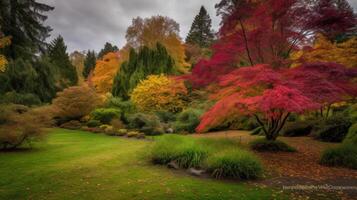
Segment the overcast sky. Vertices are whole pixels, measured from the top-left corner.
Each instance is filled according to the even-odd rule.
[[[170,17],[180,24],[180,34],[182,38],[186,37],[194,18],[198,13],[201,5],[204,5],[208,11],[212,19],[213,29],[218,30],[220,20],[216,15],[214,5],[221,0],[39,0],[55,7],[54,11],[48,13],[49,17],[46,23],[54,29],[51,38],[56,37],[59,33],[63,36],[68,47],[69,52],[76,50],[85,50],[92,49],[98,52],[104,45],[107,41],[121,47],[125,44],[125,33],[127,28],[131,23],[132,19],[138,16],[143,18],[155,15],[161,15]],[[357,0],[349,0],[353,7],[357,10]]]

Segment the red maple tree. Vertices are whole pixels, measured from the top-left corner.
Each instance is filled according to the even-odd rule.
[[[289,66],[289,54],[295,49],[309,43],[313,35],[318,32],[331,36],[339,34],[356,25],[356,18],[349,8],[348,3],[344,0],[222,0],[222,3],[217,4],[218,14],[222,16],[222,26],[219,33],[219,40],[213,47],[213,55],[211,59],[200,61],[194,68],[190,77],[194,87],[203,87],[218,81],[221,76],[226,74],[241,66],[251,66],[263,63],[269,64],[274,67]]]
[[[249,115],[254,117],[262,128],[268,140],[276,140],[287,119],[291,113],[296,113],[301,114],[308,111],[318,110],[327,103],[329,104],[341,101],[345,98],[352,98],[357,96],[357,85],[352,80],[357,77],[356,69],[347,69],[341,65],[321,63],[313,64],[305,65],[290,69],[286,68],[275,68],[269,65],[257,65],[250,67],[243,67],[234,71],[227,75],[221,77],[219,81],[220,91],[214,97],[219,100],[209,111],[204,114],[199,125],[196,130],[198,132],[204,132],[222,123],[231,117],[235,117],[243,115]]]

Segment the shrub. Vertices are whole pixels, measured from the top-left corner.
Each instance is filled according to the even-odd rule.
[[[343,113],[346,114],[350,117],[350,118],[353,123],[356,123],[357,121],[357,103],[352,105],[347,109],[347,113]]]
[[[205,146],[201,145],[197,145],[192,139],[180,137],[172,135],[172,136],[161,138],[156,142],[152,151],[152,161],[156,164],[166,164],[172,161],[176,161],[180,167],[185,168],[196,167],[200,167],[203,161],[207,156],[209,151]]]
[[[177,81],[163,75],[151,75],[145,80],[140,82],[137,86],[133,91],[131,95],[131,100],[137,108],[141,111],[147,112],[156,111],[162,111],[179,112],[183,110],[187,103],[186,99],[188,93],[183,81]]]
[[[90,114],[92,110],[96,108],[101,102],[100,98],[95,92],[95,91],[86,85],[76,86],[68,88],[63,91],[58,93],[56,98],[53,101],[53,105],[55,109],[55,113],[57,118],[58,118],[62,121],[79,120],[84,116]]]
[[[29,144],[34,141],[41,139],[44,135],[44,128],[51,123],[44,120],[48,119],[45,113],[40,110],[31,110],[24,106],[12,105],[1,105],[0,108],[0,145],[0,149],[12,149],[17,148],[26,143]]]
[[[100,121],[96,120],[91,120],[87,122],[87,126],[91,128],[96,127],[98,127],[102,125]]]
[[[157,115],[155,116],[158,116],[161,122],[167,123],[172,122],[176,120],[176,114],[171,112],[165,111],[158,111],[154,113]]]
[[[343,142],[345,144],[357,145],[357,123],[355,124],[350,127],[347,135]]]
[[[19,104],[28,106],[39,105],[41,104],[41,100],[40,99],[37,95],[30,93],[25,93],[25,94],[13,92],[9,92],[4,95],[3,95],[0,103],[7,104]]]
[[[209,172],[211,172],[213,177],[218,178],[235,178],[247,180],[251,179],[255,179],[261,177],[263,170],[262,166],[259,160],[253,155],[248,152],[241,150],[230,150],[232,151],[227,151],[216,154],[208,158],[207,163],[207,168]]]
[[[128,117],[129,115],[134,113],[135,111],[135,107],[132,103],[131,101],[123,101],[121,98],[117,97],[109,97],[106,102],[105,107],[108,108],[115,108],[121,110],[121,120],[126,123],[128,123]]]
[[[329,166],[338,166],[350,168],[355,169],[357,169],[357,148],[355,145],[351,144],[345,144],[341,146],[340,147],[328,149],[323,152],[322,155],[320,162],[321,164]]]
[[[111,108],[101,108],[94,110],[91,114],[92,118],[101,122],[101,123],[108,124],[114,119],[119,119],[121,116],[121,111],[119,109]]]
[[[139,130],[139,131],[144,133],[147,135],[160,135],[164,133],[164,130],[161,123],[160,122],[159,118],[155,115],[145,114],[141,113],[137,113],[129,117],[129,126],[130,128]]]
[[[126,134],[127,136],[127,137],[131,138],[132,137],[138,137],[140,134],[140,132],[135,131],[131,131]]]
[[[126,129],[120,129],[117,131],[117,135],[120,136],[125,136],[128,132],[128,130]]]
[[[286,124],[282,132],[284,136],[293,137],[302,136],[306,136],[310,134],[313,128],[314,123],[312,122],[303,121],[299,121],[297,122],[290,122]]]
[[[201,110],[193,109],[188,109],[184,111],[177,116],[177,120],[174,125],[175,129],[177,132],[181,132],[186,131],[184,132],[194,133],[196,128],[200,122],[200,116],[201,116],[203,112]]]
[[[331,117],[326,120],[321,121],[314,126],[313,130],[313,134],[315,138],[326,142],[341,142],[346,136],[348,132],[349,127],[352,125],[349,118],[345,116],[341,115],[336,115],[332,117]]]
[[[124,123],[119,119],[114,119],[112,120],[111,120],[110,124],[112,124],[110,125],[114,127],[113,128],[117,130],[120,129],[124,129],[125,127]]]
[[[250,143],[250,147],[254,150],[262,152],[292,152],[296,151],[294,148],[281,141],[276,140],[272,141],[273,140],[266,140],[265,138],[263,139],[259,139],[255,140]]]
[[[61,128],[75,130],[80,129],[82,125],[81,124],[79,121],[75,120],[71,120],[71,121],[65,123],[60,126]]]

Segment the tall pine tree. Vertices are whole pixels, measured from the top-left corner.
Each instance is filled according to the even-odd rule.
[[[106,54],[111,52],[115,52],[119,51],[119,48],[116,46],[114,44],[114,47],[111,43],[107,42],[104,46],[104,48],[100,51],[98,55],[98,59],[102,59],[105,54],[106,56]]]
[[[5,56],[14,59],[18,58],[29,59],[33,58],[36,53],[45,51],[46,47],[45,39],[49,36],[50,31],[53,30],[48,26],[46,26],[42,23],[48,18],[44,13],[52,10],[55,8],[45,4],[37,2],[37,0],[0,0],[0,31],[5,35],[12,37],[12,44],[5,48]]]
[[[114,79],[113,90],[112,89],[113,96],[117,96],[124,99],[128,99],[130,94],[140,81],[146,79],[147,75],[158,74],[171,74],[175,73],[175,67],[174,61],[167,51],[165,47],[158,43],[155,49],[150,49],[145,46],[140,49],[138,53],[132,48],[130,52],[129,60],[123,63],[119,71]]]
[[[192,25],[190,30],[186,39],[186,43],[191,44],[197,45],[202,48],[209,47],[212,43],[214,39],[214,34],[212,28],[211,30],[212,24],[210,23],[212,23],[211,19],[206,9],[202,6],[199,13],[195,18]]]
[[[95,67],[96,63],[96,55],[94,51],[88,51],[88,52],[85,59],[84,63],[84,67],[83,74],[84,78],[88,78],[89,75],[91,71],[93,71]]]
[[[61,90],[70,86],[76,85],[78,81],[77,73],[75,67],[72,65],[67,52],[67,46],[65,45],[64,40],[62,36],[59,36],[53,40],[49,46],[48,53],[48,54],[50,61],[54,66],[54,68],[56,84],[59,90]]]

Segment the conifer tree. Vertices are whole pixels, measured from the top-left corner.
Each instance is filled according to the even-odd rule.
[[[208,47],[211,45],[214,39],[214,34],[211,28],[211,19],[206,9],[202,6],[199,13],[195,18],[192,25],[188,35],[186,39],[186,43],[190,44],[194,44],[200,46],[201,48]]]
[[[138,54],[133,48],[130,52],[129,60],[123,63],[119,71],[114,79],[113,89],[112,92],[114,96],[120,97],[124,99],[128,99],[130,94],[140,81],[146,79],[147,75],[158,74],[171,74],[175,73],[174,66],[174,61],[168,53],[165,47],[158,43],[155,49],[150,49],[145,46],[138,51]]]
[[[49,46],[48,54],[49,54],[50,61],[54,66],[54,70],[56,83],[59,90],[61,90],[70,86],[76,85],[78,81],[77,73],[75,68],[71,63],[68,53],[66,52],[67,48],[67,47],[64,42],[64,40],[62,36],[58,36],[57,38],[53,40]]]
[[[119,51],[119,48],[117,46],[110,44],[112,43],[106,42],[106,44],[105,44],[103,49],[99,52],[98,57],[98,59],[102,59],[104,55],[105,55],[111,52],[115,52]]]
[[[91,71],[93,71],[95,67],[96,63],[96,55],[94,51],[88,51],[88,52],[85,59],[84,63],[84,67],[83,74],[84,78],[88,78],[89,75]]]
[[[29,59],[33,58],[35,53],[37,53],[40,51],[44,52],[46,47],[45,39],[49,36],[50,31],[53,30],[48,26],[46,26],[42,23],[48,18],[44,13],[52,10],[55,8],[45,4],[37,2],[37,0],[0,0],[0,31],[5,35],[12,37],[12,44],[8,46],[5,50],[5,56],[8,58],[14,59],[18,58]]]

